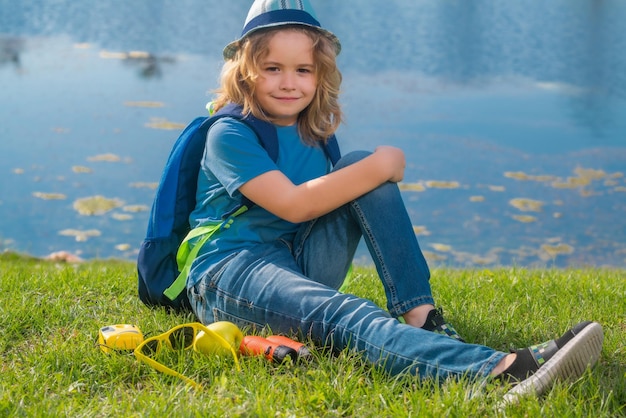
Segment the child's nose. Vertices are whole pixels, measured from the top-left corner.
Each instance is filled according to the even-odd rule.
[[[295,75],[289,72],[285,72],[281,78],[281,88],[283,89],[290,90],[294,88],[295,86]]]

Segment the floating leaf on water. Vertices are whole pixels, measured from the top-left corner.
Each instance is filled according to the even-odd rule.
[[[522,172],[505,172],[504,175],[505,177],[520,180],[526,180],[528,179],[528,175],[526,173]]]
[[[452,250],[452,247],[449,245],[437,243],[433,243],[429,245],[437,251],[444,252],[448,252]]]
[[[509,201],[510,205],[522,211],[526,211],[541,212],[542,210],[543,202],[535,200],[522,198],[514,198]]]
[[[13,171],[14,174],[24,174],[25,170],[21,168],[15,168]]]
[[[564,181],[556,181],[552,183],[552,187],[557,188],[570,188],[570,189],[582,187],[589,185],[591,181],[589,178],[575,177],[568,177],[567,181],[563,182]]]
[[[124,106],[131,107],[156,108],[160,108],[165,106],[166,105],[162,102],[154,101],[126,101],[125,103],[124,101]]]
[[[145,205],[127,205],[122,208],[123,211],[128,212],[141,212],[148,211],[149,209],[149,207]]]
[[[592,180],[599,180],[605,178],[607,174],[604,170],[587,169],[585,168],[578,167],[573,171],[581,178]]]
[[[545,244],[540,247],[542,251],[549,255],[552,259],[558,255],[563,254],[570,254],[574,252],[574,248],[570,245],[561,243],[554,245]]]
[[[133,216],[129,214],[115,213],[114,213],[110,216],[114,219],[120,221],[125,221],[133,219]]]
[[[469,200],[471,201],[469,202],[483,202],[485,200],[484,196],[470,196]]]
[[[92,45],[88,43],[76,43],[72,46],[77,49],[87,49],[91,48]]]
[[[494,254],[490,254],[486,256],[473,255],[471,259],[472,263],[478,265],[486,265],[495,263],[499,260],[498,259],[497,255]]]
[[[182,130],[186,125],[184,124],[172,122],[162,118],[152,118],[150,122],[146,123],[145,126],[149,128],[167,130]]]
[[[102,235],[99,230],[93,229],[87,230],[65,229],[66,230],[59,231],[59,235],[68,236],[74,236],[77,242],[82,242],[87,241],[89,237],[94,237]]]
[[[430,188],[451,189],[455,189],[460,187],[460,183],[459,183],[455,181],[426,181],[426,186]]]
[[[508,250],[509,253],[514,255],[517,258],[523,259],[526,258],[536,256],[538,251],[536,249],[524,246],[520,248]]]
[[[487,254],[483,255],[473,254],[468,252],[458,251],[453,251],[452,253],[456,263],[460,264],[471,265],[485,265],[497,263],[499,259],[499,254],[505,250],[499,247],[495,247],[490,249]]]
[[[73,204],[74,209],[82,215],[100,215],[123,205],[123,201],[116,199],[109,199],[99,195],[96,196],[78,199]]]
[[[85,166],[72,166],[72,171],[76,173],[91,173],[94,171],[90,168]]]
[[[558,219],[562,218],[562,213],[558,212],[554,212],[553,214],[553,218]]]
[[[34,192],[31,194],[35,197],[45,200],[63,200],[67,198],[68,197],[64,194],[58,193],[48,193],[38,192]]]
[[[134,182],[129,184],[130,187],[135,188],[147,188],[152,189],[154,190],[158,188],[158,182]]]
[[[431,234],[427,229],[425,226],[413,226],[413,230],[415,234],[416,235],[427,236]]]
[[[446,257],[448,256],[436,253],[435,253],[428,251],[423,251],[424,258],[425,257],[428,261],[429,262],[444,261],[448,258]]]
[[[401,191],[405,191],[422,192],[426,190],[426,189],[422,183],[399,183],[398,185]]]
[[[533,216],[527,215],[513,215],[512,218],[520,222],[527,223],[536,222],[537,220],[537,218]]]
[[[121,161],[121,158],[117,155],[110,153],[104,153],[106,154],[101,154],[94,156],[88,157],[87,160],[91,162],[117,162]]]
[[[557,178],[551,175],[529,175],[525,173],[521,172],[504,172],[505,177],[511,178],[519,180],[544,182],[553,181]]]
[[[585,198],[595,196],[602,195],[602,193],[596,192],[592,190],[585,189],[581,189],[579,192],[580,196]]]
[[[132,59],[143,59],[150,58],[151,56],[150,52],[142,51],[135,50],[133,51],[128,52],[128,57]]]
[[[530,177],[531,180],[541,182],[547,182],[556,180],[557,177],[556,176],[548,175],[535,175]]]
[[[100,58],[107,59],[121,59],[123,60],[128,58],[128,54],[124,52],[113,52],[104,50],[99,53]]]
[[[613,191],[618,192],[626,192],[626,187],[622,186],[618,186],[613,189]]]
[[[130,244],[125,243],[123,244],[119,244],[115,246],[115,250],[116,249],[120,251],[127,251],[131,248]]]
[[[489,188],[491,191],[496,192],[504,192],[506,190],[504,186],[500,186],[490,185]]]
[[[620,172],[617,172],[613,173],[608,177],[613,178],[622,178],[624,177],[624,173]]]
[[[55,127],[51,129],[53,130],[52,131],[59,134],[66,134],[70,132],[70,130],[69,128]]]

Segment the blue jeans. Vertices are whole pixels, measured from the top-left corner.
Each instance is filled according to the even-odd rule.
[[[242,327],[269,327],[272,333],[298,333],[311,339],[319,345],[331,346],[337,350],[349,349],[362,353],[368,361],[394,374],[409,372],[423,378],[434,377],[467,376],[477,378],[486,377],[506,354],[484,346],[462,343],[452,338],[403,324],[396,317],[421,304],[434,304],[429,282],[429,270],[420,249],[396,183],[385,183],[376,189],[322,217],[303,224],[292,243],[282,240],[257,245],[238,252],[217,263],[207,266],[200,262],[192,268],[190,279],[201,277],[199,281],[187,290],[194,311],[202,323],[209,323],[221,320],[231,321]],[[368,300],[339,292],[361,237],[365,240],[386,293],[387,311]],[[343,157],[334,169],[338,169],[369,155],[363,152],[353,152]]]

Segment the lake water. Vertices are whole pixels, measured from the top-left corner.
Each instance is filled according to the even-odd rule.
[[[340,37],[343,47],[339,60],[344,77],[342,101],[348,122],[338,132],[343,152],[389,143],[405,149],[408,161],[403,191],[420,243],[432,265],[607,266],[626,267],[626,12],[625,0],[514,0],[424,0],[365,2],[313,1],[321,22]],[[181,127],[202,113],[220,74],[222,47],[238,36],[250,2],[203,0],[138,0],[132,1],[0,0],[0,170],[3,179],[0,200],[0,247],[41,256],[64,249],[85,258],[134,258],[145,232],[149,208],[166,157]],[[112,207],[91,216],[83,204],[98,195]],[[360,250],[357,261],[368,263],[364,250]]]

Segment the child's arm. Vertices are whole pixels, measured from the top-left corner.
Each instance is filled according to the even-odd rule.
[[[277,170],[267,172],[252,179],[239,188],[240,192],[256,204],[285,220],[296,223],[307,221],[325,214],[351,201],[388,181],[397,182],[402,180],[405,166],[404,152],[397,148],[385,146],[377,148],[375,152],[366,158],[339,170],[296,186],[281,172]]]

